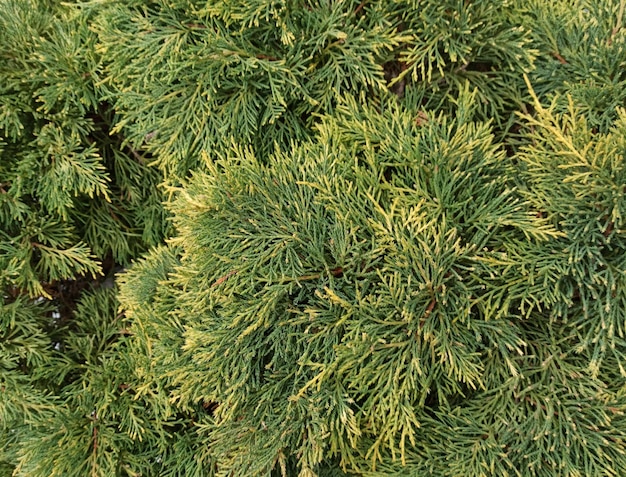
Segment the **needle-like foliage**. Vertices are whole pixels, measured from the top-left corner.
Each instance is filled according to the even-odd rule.
[[[626,475],[626,95],[626,0],[388,0],[73,0],[0,0],[0,477],[216,477],[465,476],[570,477]]]
[[[45,6],[45,2],[8,0],[1,3],[0,70],[0,155],[0,282],[28,292],[31,296],[46,295],[45,284],[83,274],[96,275],[101,270],[98,262],[109,256],[119,263],[126,263],[147,246],[159,243],[164,234],[159,177],[128,149],[121,148],[121,139],[109,136],[113,114],[99,96],[92,77],[96,74],[97,58],[87,20],[68,11]]]
[[[409,37],[399,32],[393,18],[379,15],[359,15],[353,2],[310,2],[305,0],[225,2],[187,1],[130,2],[126,7],[114,2],[102,11],[94,25],[99,41],[96,49],[106,58],[102,85],[112,98],[121,120],[116,126],[138,147],[143,147],[155,155],[155,163],[169,173],[184,176],[189,169],[202,164],[200,150],[212,156],[229,148],[230,140],[253,144],[260,154],[267,154],[275,141],[284,144],[304,138],[309,134],[314,112],[328,112],[346,92],[377,95],[386,90],[383,66],[391,51]]]
[[[574,212],[556,216],[541,191],[562,208],[563,195],[584,180],[579,169],[552,165],[545,156],[554,147],[554,160],[566,161],[567,140],[554,139],[559,122],[546,110],[530,121],[550,132],[535,131],[534,144],[517,157],[508,159],[485,124],[457,121],[433,114],[416,115],[388,104],[366,109],[350,99],[319,125],[317,139],[259,161],[249,149],[233,147],[230,154],[187,182],[171,206],[177,231],[170,253],[164,249],[127,277],[121,298],[135,329],[138,344],[151,353],[146,375],[154,388],[166,389],[179,409],[210,402],[215,420],[208,430],[221,475],[270,475],[271,470],[293,464],[301,475],[315,475],[323,463],[333,462],[347,473],[417,475],[430,469],[433,475],[570,475],[588,468],[593,476],[626,467],[622,415],[626,401],[610,384],[620,372],[600,373],[602,366],[620,364],[623,351],[623,246],[617,243],[621,221],[607,233],[608,222],[587,226],[587,236],[576,225]],[[623,190],[611,195],[611,174],[622,185],[621,157],[605,149],[625,139],[617,130],[612,136],[598,139],[598,191],[569,196],[586,224],[585,208],[607,211],[597,195],[602,191],[615,208],[609,217],[619,221]],[[607,266],[598,260],[604,248],[601,238],[614,242],[614,252],[605,251]],[[475,94],[458,102],[471,105]],[[569,449],[555,457],[554,449]],[[580,254],[580,267],[572,261]]]

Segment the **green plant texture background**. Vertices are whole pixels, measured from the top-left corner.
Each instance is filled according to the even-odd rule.
[[[626,471],[626,0],[93,0],[0,0],[0,477],[386,477],[554,477],[624,476]]]

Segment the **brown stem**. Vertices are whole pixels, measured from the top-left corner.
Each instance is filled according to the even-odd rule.
[[[343,268],[341,267],[335,267],[337,268],[330,270],[331,274],[335,277],[341,277],[343,274]]]
[[[278,61],[278,58],[275,58],[275,57],[263,54],[260,54],[256,55],[256,58],[262,60],[274,61]]]
[[[616,34],[618,33],[622,26],[622,24],[624,12],[626,5],[626,0],[621,0],[620,3],[620,7],[618,13],[616,24],[611,33],[610,37],[608,41],[608,42],[609,47],[612,43]]]
[[[419,324],[419,330],[421,331],[426,321],[427,320],[434,309],[436,305],[436,301],[435,297],[433,297],[427,307],[425,311],[423,316],[421,318]]]
[[[217,286],[223,283],[229,278],[234,275],[239,271],[236,270],[232,270],[225,275],[217,279],[211,286],[212,287]]]
[[[566,64],[568,63],[566,59],[557,52],[552,52],[553,57],[557,59],[561,64]]]
[[[145,158],[138,153],[135,149],[129,147],[129,149],[131,153],[141,164],[145,164]]]

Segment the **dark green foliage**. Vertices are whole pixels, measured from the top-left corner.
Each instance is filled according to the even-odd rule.
[[[392,1],[401,20],[401,25],[405,32],[411,35],[411,39],[399,53],[400,72],[393,82],[397,82],[404,78],[411,78],[414,83],[410,89],[410,95],[418,95],[428,109],[447,110],[454,109],[454,101],[460,92],[469,86],[477,91],[475,102],[475,115],[480,120],[492,119],[499,127],[505,127],[511,118],[511,112],[523,105],[525,96],[521,75],[531,69],[536,52],[531,45],[531,25],[515,22],[518,9],[513,2],[503,2],[448,0],[444,1]]]
[[[129,149],[122,146],[123,138],[108,135],[115,117],[94,83],[98,67],[93,34],[88,31],[88,18],[56,2],[7,0],[0,2],[0,192],[0,410],[0,461],[15,463],[21,458],[22,475],[74,475],[86,475],[88,454],[70,451],[70,447],[87,445],[73,418],[85,419],[85,407],[72,410],[65,395],[68,380],[74,381],[85,360],[59,351],[58,346],[71,337],[72,331],[61,324],[74,320],[75,300],[81,296],[81,290],[114,271],[116,264],[127,264],[147,247],[162,242],[166,228],[159,187],[162,178]],[[110,310],[114,300],[110,291],[108,301],[89,300],[92,307]],[[92,362],[92,374],[100,376],[99,362]],[[101,394],[93,398],[101,401],[108,390],[95,386]],[[50,439],[49,448],[42,443],[41,435]],[[117,414],[111,429],[117,432]],[[52,459],[69,457],[53,464]],[[26,449],[32,445],[32,458]],[[132,442],[136,435],[125,439]]]
[[[260,154],[268,154],[276,141],[284,145],[308,136],[314,113],[329,111],[347,92],[378,95],[386,90],[382,64],[389,58],[391,50],[407,37],[398,32],[391,19],[380,15],[357,16],[354,2],[314,2],[295,0],[276,1],[254,0],[250,2],[146,2],[136,2],[124,7],[115,2],[100,15],[94,27],[98,33],[98,51],[105,57],[104,84],[121,118],[115,129],[123,131],[132,143],[153,153],[155,162],[169,173],[184,176],[190,167],[202,165],[198,152],[205,151],[212,156],[225,150],[234,142],[252,143]]]
[[[128,149],[120,148],[122,139],[109,136],[113,118],[94,85],[97,63],[93,36],[88,30],[87,20],[68,10],[54,10],[37,1],[20,2],[7,0],[2,3],[0,47],[1,54],[0,117],[1,160],[0,167],[0,282],[26,291],[32,296],[47,294],[44,284],[85,274],[96,275],[100,270],[98,262],[110,256],[119,263],[126,263],[146,247],[160,242],[164,234],[163,214],[158,186],[159,176]]]
[[[18,475],[74,476],[99,475],[150,475],[158,473],[171,450],[166,447],[168,432],[178,424],[176,419],[157,415],[154,407],[145,401],[136,398],[134,371],[134,364],[123,357],[126,349],[126,330],[118,312],[114,289],[102,289],[83,294],[70,320],[59,319],[46,337],[41,337],[42,349],[48,343],[46,360],[24,359],[30,371],[29,376],[39,387],[51,390],[55,396],[47,395],[41,404],[28,402],[28,410],[22,396],[15,396],[15,401],[10,401],[7,407],[29,416],[23,422],[8,420],[3,423],[13,427],[9,433],[9,442],[5,444],[3,457],[11,457],[19,462],[16,471]],[[7,343],[16,343],[25,331],[17,326],[11,328]],[[59,341],[44,343],[48,340]]]
[[[625,0],[494,1],[490,0],[319,0],[94,0],[90,1],[0,0],[0,476],[182,477],[497,476],[626,476],[626,205]]]
[[[533,46],[541,52],[535,63],[536,68],[531,77],[535,89],[541,98],[551,97],[555,93],[560,94],[559,108],[562,113],[569,109],[568,100],[562,93],[569,94],[578,107],[578,111],[586,116],[589,126],[606,133],[617,118],[617,108],[624,106],[626,98],[626,40],[621,28],[624,18],[624,2],[612,1],[561,1],[556,3],[555,8],[544,8],[544,1],[524,2],[525,17],[522,21],[532,26]]]

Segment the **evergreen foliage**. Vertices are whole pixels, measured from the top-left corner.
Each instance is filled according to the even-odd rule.
[[[626,79],[624,67],[626,63],[626,44],[621,28],[624,18],[624,2],[564,2],[569,8],[543,8],[543,2],[526,2],[523,22],[532,26],[533,46],[543,53],[536,58],[535,69],[531,75],[533,86],[542,100],[556,94],[560,95],[559,110],[565,113],[569,108],[568,95],[577,104],[580,113],[584,114],[590,126],[606,133],[617,118],[617,109],[624,106]]]
[[[317,138],[286,153],[278,150],[263,164],[249,150],[232,148],[231,155],[186,183],[171,207],[177,231],[171,252],[164,251],[126,277],[122,295],[138,343],[150,350],[152,387],[165,389],[181,410],[198,403],[215,403],[211,448],[217,451],[219,475],[264,475],[291,456],[301,475],[314,475],[320,463],[332,460],[345,470],[372,475],[420,475],[426,471],[436,475],[551,475],[588,468],[591,476],[625,468],[622,414],[626,401],[607,377],[618,380],[623,350],[623,245],[605,252],[606,241],[620,233],[588,225],[598,220],[598,193],[605,188],[606,202],[623,207],[623,190],[613,193],[607,178],[598,178],[597,191],[582,182],[583,173],[577,168],[552,164],[544,155],[563,162],[568,142],[554,139],[558,121],[545,110],[535,121],[548,132],[535,131],[535,145],[511,159],[496,145],[488,125],[430,115],[418,126],[413,113],[385,104],[383,114],[350,101],[320,125]],[[590,193],[577,199],[580,221],[568,227],[575,213],[558,216],[547,204],[562,208],[563,195],[582,185]],[[598,158],[611,157],[614,164],[601,163],[608,176],[623,173],[621,157],[606,154],[606,143],[623,142],[624,134],[597,139]],[[555,459],[553,446],[570,449],[566,455]],[[521,187],[519,160],[525,167]],[[475,94],[462,101],[473,104]]]
[[[492,1],[430,0],[221,0],[94,0],[90,1],[0,0],[0,476],[215,476],[322,477],[357,476],[626,476],[626,205],[625,0]]]
[[[168,1],[160,0],[153,2],[130,2],[124,7],[115,2],[100,14],[94,25],[99,41],[97,48],[105,59],[103,84],[122,120],[116,125],[137,147],[143,147],[155,156],[153,161],[170,174],[184,176],[189,169],[202,164],[200,150],[213,155],[228,149],[231,141],[253,144],[260,153],[267,153],[276,141],[283,144],[305,138],[309,133],[314,113],[329,111],[347,93],[376,96],[387,89],[382,64],[389,59],[394,48],[408,37],[398,32],[395,23],[377,10],[370,15],[357,15],[353,2],[264,1],[238,2]]]
[[[110,256],[118,263],[127,263],[148,246],[158,244],[165,236],[158,175],[121,146],[121,139],[109,135],[113,113],[102,100],[94,83],[98,61],[86,19],[69,10],[46,8],[44,1],[2,1],[0,49],[1,55],[0,131],[3,139],[0,169],[0,235],[2,242],[0,253],[1,281],[26,292],[31,296],[49,295],[44,284],[85,274],[96,275],[101,270],[98,262]]]
[[[109,135],[115,115],[94,84],[99,62],[94,46],[94,36],[88,29],[88,18],[57,2],[4,0],[0,4],[0,186],[0,390],[0,460],[6,464],[2,471],[4,476],[20,458],[20,475],[86,475],[88,454],[69,452],[69,446],[84,446],[79,434],[62,434],[73,424],[68,420],[86,409],[69,406],[65,390],[84,364],[63,345],[74,336],[68,323],[82,320],[74,311],[82,290],[96,285],[151,245],[160,244],[166,232],[159,173],[134,157],[130,149],[122,147],[123,139]],[[87,301],[94,307],[81,312],[90,319],[114,305],[110,295],[105,301]],[[45,447],[36,432],[54,430],[54,446]],[[94,383],[94,399],[102,400],[108,391]],[[40,461],[42,457],[68,459],[53,466]],[[97,339],[106,341],[104,323],[97,323]],[[92,374],[101,375],[94,360]],[[104,469],[99,475],[115,475]]]
[[[47,336],[38,336],[41,341],[52,339],[57,341],[48,345],[46,357],[33,353],[25,358],[31,370],[30,377],[36,380],[40,388],[26,395],[15,394],[24,385],[18,381],[14,389],[8,388],[3,391],[9,400],[2,403],[3,422],[14,427],[3,439],[3,459],[20,462],[15,471],[17,475],[79,476],[94,475],[149,475],[160,474],[163,467],[172,465],[171,456],[178,448],[184,447],[184,443],[178,443],[174,449],[167,446],[169,431],[177,425],[176,419],[159,416],[151,403],[135,398],[132,388],[134,384],[134,365],[123,357],[127,339],[117,309],[118,304],[114,288],[101,288],[83,293],[70,320],[57,319]],[[21,344],[18,332],[22,330],[15,326],[14,335],[5,340],[6,345],[18,348]],[[169,475],[194,475],[180,471]],[[25,422],[20,425],[19,418],[25,416]],[[10,373],[5,383],[11,384]],[[157,462],[154,456],[162,456]],[[48,392],[42,393],[44,385]]]

